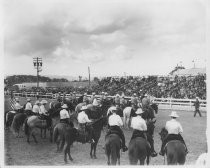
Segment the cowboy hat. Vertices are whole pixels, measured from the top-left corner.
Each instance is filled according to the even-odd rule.
[[[28,97],[27,101],[31,101],[30,97],[29,99]]]
[[[119,97],[121,95],[117,94],[116,93],[116,97]]]
[[[83,111],[88,110],[87,106],[82,106],[81,111]]]
[[[176,112],[177,111],[172,111],[170,115],[169,116],[177,118],[179,117]]]
[[[69,107],[65,104],[64,103],[62,107],[61,105],[61,107],[66,109],[67,108]]]
[[[113,112],[111,113],[116,112],[117,108],[114,106],[110,108],[110,111]]]
[[[95,98],[92,104],[94,105],[92,106],[98,106],[99,104],[97,100]]]
[[[138,114],[142,114],[143,112],[141,108],[138,108],[136,112],[134,113]]]
[[[41,103],[42,104],[47,104],[47,101],[46,100],[42,100]]]
[[[35,103],[37,105],[41,103],[37,100]]]
[[[146,97],[149,95],[147,94],[143,95]]]
[[[108,95],[107,91],[106,93],[105,91],[105,95]]]
[[[135,96],[136,96],[136,93],[132,94]]]

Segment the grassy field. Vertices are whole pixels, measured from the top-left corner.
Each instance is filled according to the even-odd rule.
[[[26,139],[22,131],[24,138],[15,138],[10,131],[5,131],[5,164],[10,165],[64,165],[63,157],[63,153],[56,153],[56,145],[49,142],[49,138],[47,139],[41,139],[38,131],[37,133],[37,139],[39,143],[35,144],[32,140],[31,144],[27,144]],[[201,153],[206,152],[207,147],[206,140],[206,134],[205,136],[207,118],[205,113],[203,113],[203,117],[193,117],[193,112],[185,111],[178,111],[178,115],[180,116],[179,120],[183,127],[184,131],[183,136],[185,140],[189,150],[189,154],[187,155],[186,162],[187,165],[194,164],[196,160]],[[69,162],[68,166],[69,165],[106,165],[106,157],[103,149],[105,133],[103,131],[97,148],[97,159],[90,159],[89,153],[90,149],[90,144],[81,144],[76,142],[71,149],[71,153],[74,160],[74,162]],[[171,111],[169,110],[162,110],[160,109],[158,114],[156,115],[157,119],[155,131],[154,135],[155,149],[158,153],[160,149],[161,145],[159,134],[162,127],[164,127],[166,121],[170,119],[169,115]],[[158,156],[154,158],[151,158],[150,165],[162,165],[164,160],[162,156]],[[121,165],[129,165],[128,157],[128,153],[121,153]],[[128,144],[133,130],[123,130],[126,138],[126,143]],[[5,98],[5,110],[9,110],[8,104],[8,100],[9,99]],[[21,104],[26,102],[25,98],[21,98]]]

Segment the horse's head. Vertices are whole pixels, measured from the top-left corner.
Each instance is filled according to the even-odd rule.
[[[158,104],[153,103],[152,105],[151,103],[151,106],[157,115],[158,111]]]
[[[154,123],[155,125],[156,119],[155,121],[151,120],[148,120],[147,123],[147,129],[149,134],[153,135],[154,134],[154,130],[155,126]]]
[[[164,126],[161,130],[161,132],[159,134],[162,141],[163,141],[166,136],[167,136],[168,132]]]

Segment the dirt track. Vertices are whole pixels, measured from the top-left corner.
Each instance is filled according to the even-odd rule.
[[[37,133],[37,139],[39,143],[35,144],[31,138],[31,144],[27,144],[25,135],[21,132],[24,138],[15,138],[12,134],[8,129],[5,133],[5,164],[8,165],[65,165],[63,159],[63,153],[56,153],[56,145],[49,142],[49,134],[47,134],[47,139],[41,139],[39,131]],[[190,152],[187,156],[186,164],[194,164],[196,160],[200,154],[206,151],[206,139],[205,135],[206,127],[206,121],[207,117],[203,113],[204,117],[198,117],[194,118],[192,112],[180,111],[178,113],[180,116],[179,120],[183,126],[184,132],[183,136],[185,140]],[[104,137],[105,135],[103,131],[97,147],[97,159],[90,159],[89,153],[90,151],[90,144],[81,144],[76,142],[71,149],[71,153],[74,160],[73,163],[69,161],[68,165],[106,165],[106,157],[104,151],[102,147],[104,144]],[[157,115],[157,119],[154,138],[155,144],[155,150],[158,152],[160,149],[161,144],[160,139],[158,133],[168,119],[169,111],[165,110],[159,110],[159,114]],[[163,157],[158,156],[151,159],[150,164],[153,165],[163,165]],[[121,165],[129,165],[127,153],[121,153]],[[128,145],[132,132],[133,131],[124,130],[126,138],[126,142]]]

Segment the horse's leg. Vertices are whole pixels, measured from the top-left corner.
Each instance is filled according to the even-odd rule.
[[[69,142],[68,142],[65,148],[64,153],[64,160],[66,164],[67,162],[67,156],[68,148],[70,148],[70,146]]]
[[[146,162],[148,166],[149,164],[150,155],[147,155]]]
[[[53,142],[53,128],[51,126],[50,131],[50,142]]]
[[[65,138],[63,137],[61,138],[61,142],[60,149],[58,150],[62,151],[65,143]],[[72,142],[72,144],[71,147],[73,144]]]
[[[144,159],[140,159],[140,165],[144,165],[144,161],[146,161]]]
[[[91,143],[91,146],[90,157],[93,158],[92,152],[93,150],[93,145],[95,144]]]
[[[96,159],[97,159],[96,154],[96,149],[98,141],[97,140],[94,144],[94,153],[93,158]]]
[[[120,165],[120,148],[119,151],[117,153],[118,165]]]
[[[44,132],[44,137],[46,140],[46,131],[47,129],[45,127]]]
[[[38,143],[35,136],[34,132],[32,130],[32,134],[31,134],[34,139],[35,143]]]
[[[71,161],[73,161],[73,159],[70,153],[70,148],[71,144],[68,149],[68,154],[70,162]]]
[[[42,139],[42,128],[40,128],[40,135]]]

